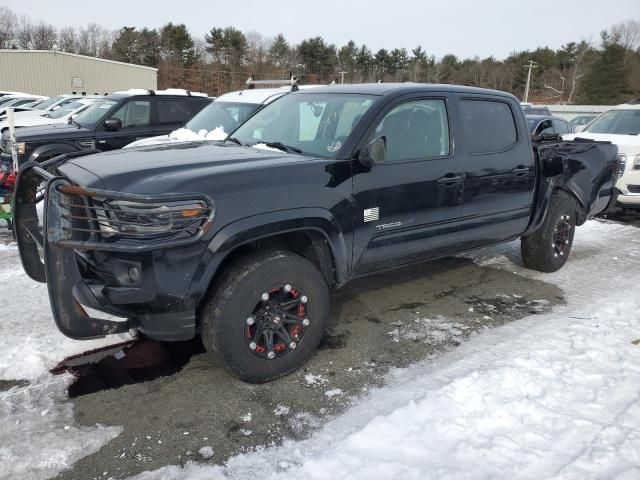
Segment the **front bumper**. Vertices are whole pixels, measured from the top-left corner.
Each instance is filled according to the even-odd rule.
[[[620,192],[618,199],[618,203],[622,205],[627,205],[636,206],[640,205],[640,170],[631,165],[627,165],[624,173],[618,180],[616,185]]]
[[[101,242],[93,227],[79,228],[74,222],[70,207],[83,195],[107,194],[112,197],[145,202],[141,196],[83,189],[72,184],[67,178],[54,175],[38,164],[29,161],[20,171],[16,184],[14,211],[18,247],[24,270],[34,280],[47,283],[50,302],[55,323],[62,333],[73,339],[87,339],[125,332],[135,327],[151,338],[162,340],[185,340],[193,337],[196,331],[196,300],[188,297],[190,275],[182,272],[192,272],[206,246],[200,239],[208,227],[206,223],[192,238],[157,242]],[[39,221],[35,205],[39,199],[37,192],[45,181],[43,226]],[[87,314],[85,307],[117,316],[122,320],[96,318]],[[176,259],[179,259],[179,272],[176,271]],[[212,211],[208,222],[212,222]]]

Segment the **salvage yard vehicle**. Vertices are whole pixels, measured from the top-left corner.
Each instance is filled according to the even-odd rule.
[[[218,356],[230,372],[247,382],[266,382],[297,369],[312,355],[329,323],[329,291],[357,277],[519,238],[525,266],[548,273],[563,267],[571,250],[575,227],[610,206],[619,163],[616,147],[605,141],[547,142],[532,146],[524,114],[516,98],[504,92],[448,85],[394,84],[334,85],[288,94],[259,110],[223,142],[188,142],[89,155],[90,151],[62,155],[44,164],[29,161],[21,168],[15,192],[15,229],[23,268],[33,280],[47,283],[54,319],[59,329],[70,338],[85,339],[134,330],[157,340],[186,340],[199,334],[208,350]],[[41,227],[35,204],[44,180],[44,222]],[[122,318],[113,320],[89,315],[82,306]]]
[[[579,115],[571,119],[569,123],[573,128],[574,132],[579,132],[583,130],[585,126],[598,116],[597,114],[582,114],[584,115]]]
[[[561,118],[545,115],[531,115],[527,114],[526,117],[529,128],[532,135],[537,137],[543,135],[553,135],[557,136],[573,132],[573,127],[568,122]]]
[[[168,133],[183,125],[211,101],[208,97],[192,95],[187,91],[183,94],[148,91],[144,94],[140,94],[136,91],[131,93],[126,92],[105,96],[73,118],[68,125],[50,125],[20,128],[16,132],[16,141],[19,165],[30,160],[44,161],[60,154],[85,150],[95,150],[106,151],[121,148],[137,139]],[[2,151],[0,158],[4,161],[11,161],[11,141],[7,129],[2,134]]]
[[[21,118],[18,122],[14,122],[16,128],[31,126],[37,126],[59,124],[68,124],[70,119],[86,109],[90,105],[96,102],[100,97],[83,97],[64,104],[58,108],[47,112],[43,112],[38,116],[30,116]],[[2,124],[0,122],[0,129]]]
[[[562,136],[566,140],[583,139],[608,141],[618,146],[621,159],[620,177],[617,182],[616,187],[619,191],[617,199],[620,207],[627,208],[640,208],[640,98],[615,107],[603,113],[585,127],[580,133]]]
[[[312,87],[310,86],[298,86],[297,77],[293,77],[289,80],[279,81],[262,81],[269,84],[288,84],[288,87],[253,89],[255,81],[250,79],[246,82],[250,89],[227,93],[219,97],[190,120],[184,127],[174,131],[167,135],[152,137],[135,141],[123,148],[128,148],[186,141],[205,140],[223,140],[236,128],[260,108],[280,97],[293,91]]]
[[[62,106],[79,98],[84,98],[79,95],[71,95],[65,94],[49,98],[41,102],[34,104],[28,104],[28,106],[22,106],[14,109],[14,117],[17,125],[22,119],[34,116],[38,116],[50,111],[56,110]],[[0,116],[0,133],[9,128],[6,120],[6,112]]]

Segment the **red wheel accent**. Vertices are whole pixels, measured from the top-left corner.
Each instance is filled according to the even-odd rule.
[[[265,290],[269,296],[268,300],[263,300],[261,295],[254,308],[248,315],[254,319],[253,323],[244,327],[247,348],[255,355],[270,360],[288,354],[291,350],[295,349],[304,336],[304,326],[308,325],[307,317],[307,304],[301,303],[301,298],[306,295],[298,289],[291,287],[288,292],[284,285]]]

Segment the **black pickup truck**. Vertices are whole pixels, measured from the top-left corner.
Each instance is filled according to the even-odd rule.
[[[619,162],[615,145],[588,141],[531,143],[524,114],[515,96],[496,91],[446,85],[374,84],[324,87],[292,93],[266,106],[233,132],[225,142],[186,142],[90,155],[66,154],[42,164],[27,162],[20,171],[15,198],[16,233],[23,266],[32,279],[47,283],[55,322],[63,333],[78,340],[133,330],[159,340],[184,340],[200,334],[206,348],[219,356],[230,371],[245,381],[264,382],[295,370],[312,355],[329,321],[329,289],[341,287],[351,279],[396,267],[520,238],[525,266],[549,273],[566,263],[577,226],[615,202],[615,184]],[[113,320],[88,316],[83,306],[122,318]],[[43,226],[35,208],[44,186]]]

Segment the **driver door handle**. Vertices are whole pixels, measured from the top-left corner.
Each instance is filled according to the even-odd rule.
[[[443,184],[446,187],[452,187],[457,185],[461,183],[463,179],[463,177],[458,175],[452,174],[448,174],[436,180],[439,184]]]
[[[522,167],[520,166],[515,168],[510,172],[518,176],[522,176],[529,172],[531,168],[527,167]]]

